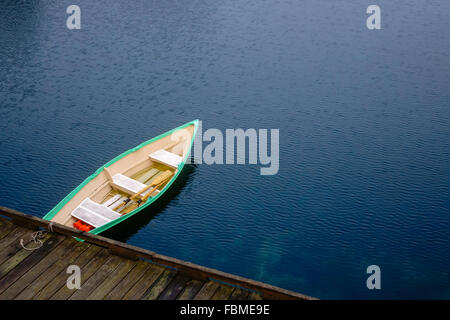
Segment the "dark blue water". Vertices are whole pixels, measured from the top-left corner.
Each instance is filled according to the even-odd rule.
[[[57,1],[5,0],[0,5],[0,204],[42,217],[85,178],[114,156],[160,133],[197,118],[203,120],[203,128],[280,128],[280,170],[276,176],[259,176],[259,166],[237,165],[189,165],[167,197],[156,207],[113,232],[110,236],[157,252],[322,298],[450,298],[450,26],[448,22],[450,4],[449,0],[375,1],[382,9],[382,30],[367,30],[365,10],[373,1],[274,1],[154,1]],[[82,30],[67,30],[65,9],[73,3],[81,6]],[[366,289],[366,267],[373,264],[381,266],[381,291]]]

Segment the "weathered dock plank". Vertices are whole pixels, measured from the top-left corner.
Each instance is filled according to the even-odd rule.
[[[10,222],[6,220],[1,219],[0,222],[0,240],[7,236],[10,232],[14,231],[17,227]],[[1,248],[1,244],[0,242],[0,246]]]
[[[87,300],[101,300],[130,272],[137,262],[132,260],[123,260],[119,266],[109,275],[107,279],[106,279],[88,296]]]
[[[156,300],[175,276],[177,272],[169,269],[166,269],[161,275],[157,281],[149,288],[147,292],[142,299],[145,300]]]
[[[54,279],[62,272],[66,273],[67,267],[72,264],[74,260],[78,258],[89,246],[81,242],[79,242],[74,239],[69,239],[73,242],[76,242],[75,246],[60,257],[54,264],[49,267],[45,273],[42,273],[34,280],[21,292],[13,299],[22,300],[27,300],[31,299],[36,295]]]
[[[127,275],[107,294],[104,299],[107,300],[118,300],[122,299],[125,295],[141,278],[144,274],[146,270],[152,266],[147,262],[143,261],[139,261]]]
[[[123,300],[137,300],[142,298],[146,292],[165,270],[163,267],[154,265],[155,264],[150,264],[150,266],[144,273],[141,279],[124,295]]]
[[[177,296],[178,296],[185,286],[188,281],[189,281],[189,277],[186,276],[181,274],[177,274],[160,295],[157,300],[175,300]]]
[[[47,299],[57,300],[98,299],[135,299],[157,299],[161,300],[174,299],[188,300],[227,299],[313,299],[304,295],[259,282],[162,255],[110,239],[76,230],[72,228],[31,216],[0,206],[0,299],[38,300]],[[81,271],[81,288],[76,289],[67,287],[68,274],[67,267],[71,265],[77,265]],[[41,247],[36,247],[37,243],[32,240],[32,236],[39,228],[47,230],[44,234]],[[20,243],[21,238],[26,248],[36,250],[26,250]],[[74,237],[84,240],[84,242],[75,241]],[[7,220],[3,216],[12,218]]]
[[[231,295],[234,289],[233,287],[225,285],[220,285],[211,298],[211,300],[227,300]]]
[[[192,300],[194,297],[199,291],[203,285],[204,283],[203,281],[192,279],[186,285],[183,291],[177,298],[179,300]]]
[[[116,256],[110,256],[106,262],[97,270],[93,274],[81,287],[81,288],[75,291],[69,298],[69,300],[76,300],[78,299],[83,300],[87,299],[90,294],[99,286],[107,279],[107,277],[126,259]]]
[[[57,276],[56,276],[36,294],[31,298],[34,300],[45,300],[49,299],[54,296],[58,299],[64,299],[64,291],[67,292],[67,298],[72,292],[66,288],[67,276],[67,272],[65,268],[64,270],[60,271]],[[69,263],[69,265],[78,265],[81,269],[95,257],[101,258],[103,253],[106,258],[106,250],[96,246],[88,246],[85,251],[72,262]],[[83,274],[81,280],[85,279],[87,276]],[[81,244],[84,246],[84,243]]]
[[[45,259],[41,259],[39,262],[26,272],[16,281],[7,289],[1,294],[0,293],[0,298],[5,299],[12,299],[24,290],[28,285],[34,281],[59,259],[63,256],[68,252],[70,252],[75,245],[76,240],[68,238],[64,238],[61,244],[57,244],[55,248],[49,252]]]
[[[3,292],[11,285],[20,278],[23,274],[29,270],[40,261],[56,246],[65,238],[57,235],[54,236],[46,235],[43,240],[43,244],[41,248],[37,250],[33,251],[28,251],[23,249],[0,266],[0,274],[3,274],[3,272],[8,271],[8,272],[0,281],[0,299],[2,299],[1,293]]]
[[[0,241],[0,264],[12,256],[22,248],[20,241],[27,233],[31,234],[30,230],[18,227],[8,234],[5,238]],[[26,237],[24,240],[24,245],[28,244],[30,240],[30,237]],[[0,278],[3,276],[0,272]]]
[[[110,257],[107,250],[100,250],[88,263],[81,268],[81,288],[83,288],[86,282],[107,260]],[[63,284],[57,292],[50,296],[50,300],[65,300],[70,298],[74,293],[74,291],[66,286],[67,276],[67,272],[63,277]]]
[[[229,300],[244,300],[248,297],[250,292],[249,291],[238,288],[236,288],[233,292],[229,298]]]
[[[247,298],[249,300],[262,300],[262,299],[261,295],[255,292],[252,292],[252,294],[251,292]]]
[[[194,297],[193,299],[196,300],[209,300],[214,294],[217,289],[218,289],[219,285],[217,282],[211,281],[209,281],[205,283],[199,291]]]

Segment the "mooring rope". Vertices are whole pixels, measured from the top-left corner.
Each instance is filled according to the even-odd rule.
[[[20,239],[20,243],[23,249],[30,251],[32,251],[41,248],[43,245],[43,241],[40,239],[43,239],[48,232],[54,233],[53,232],[53,222],[49,222],[51,223],[48,226],[48,231],[46,230],[40,230],[33,233],[31,237],[31,241],[38,245],[35,247],[31,248],[27,248],[24,244],[24,243],[23,239]]]
[[[27,248],[24,244],[24,243],[23,239],[20,239],[20,243],[23,249],[30,251],[32,251],[41,248],[43,244],[42,240],[45,236],[47,232],[46,230],[41,230],[34,232],[31,237],[31,241],[38,245],[35,247],[31,248]]]

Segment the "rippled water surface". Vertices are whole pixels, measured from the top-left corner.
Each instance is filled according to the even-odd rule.
[[[450,28],[448,23],[450,1],[376,1],[382,10],[382,30],[369,31],[365,25],[367,1],[308,0],[216,1],[99,1],[3,1],[0,8],[0,204],[42,217],[85,178],[110,159],[141,142],[195,118],[203,119],[203,128],[280,128],[280,172],[274,176],[260,176],[258,165],[189,165],[168,195],[155,207],[110,233],[111,237],[157,252],[322,298],[450,298]],[[366,287],[366,266],[379,264],[382,274],[382,290],[370,292]],[[65,9],[74,2],[81,7],[82,30],[67,30]]]

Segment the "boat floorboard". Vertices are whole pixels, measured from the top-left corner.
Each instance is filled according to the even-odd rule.
[[[116,300],[121,299],[127,300],[150,299],[170,300],[177,299],[189,300],[228,299],[236,300],[247,299],[257,300],[264,298],[261,293],[241,285],[227,284],[217,280],[205,271],[199,278],[191,273],[145,259],[139,259],[122,255],[98,244],[77,241],[71,236],[59,233],[46,232],[41,240],[42,244],[38,249],[31,250],[37,244],[30,238],[35,230],[17,225],[0,213],[0,299],[39,300],[46,299],[59,300],[112,299]],[[79,266],[81,272],[80,289],[70,289],[67,284],[71,279],[67,269],[71,265]],[[26,249],[21,245],[21,238]],[[250,284],[254,280],[248,280]]]

